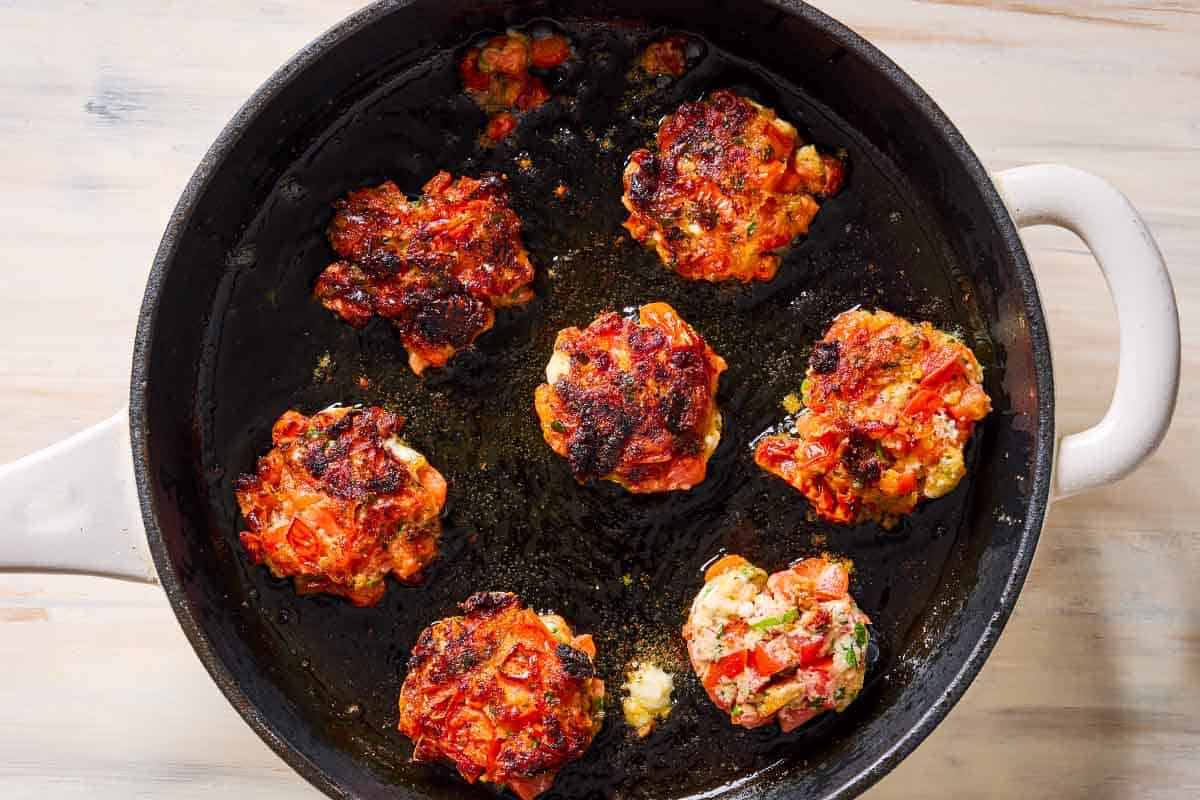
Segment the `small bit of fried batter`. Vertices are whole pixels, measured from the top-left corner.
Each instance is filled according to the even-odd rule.
[[[684,35],[674,34],[665,36],[650,43],[643,52],[638,63],[641,69],[650,76],[665,76],[678,77],[683,75],[688,69],[687,50],[690,40]]]
[[[730,714],[732,723],[751,729],[777,720],[785,733],[828,710],[843,712],[861,691],[866,671],[870,621],[849,593],[849,572],[846,564],[828,557],[806,559],[770,576],[740,556],[727,554],[706,571],[705,584],[695,598],[683,633],[694,670],[714,704]]]
[[[364,327],[375,314],[391,321],[399,333],[414,372],[420,374],[429,365],[440,367],[494,324],[494,308],[524,303],[531,299],[534,271],[520,237],[520,221],[509,207],[507,177],[495,174],[454,179],[441,171],[426,184],[420,197],[411,201],[390,181],[376,188],[355,191],[339,203],[328,233],[331,244],[341,259],[327,268],[318,279],[314,294],[324,305],[355,327]]]
[[[724,89],[699,102],[686,103],[660,124],[655,151],[640,149],[631,154],[624,173],[624,204],[630,214],[624,225],[634,239],[656,250],[664,264],[690,280],[770,281],[776,273],[781,257],[776,253],[806,231],[819,209],[816,198],[836,195],[843,183],[846,169],[838,159],[819,154],[813,145],[800,147],[796,129],[768,109]]]
[[[517,114],[527,112],[544,104],[549,98],[549,91],[540,77],[530,74],[530,68],[545,70],[554,68],[565,62],[572,53],[567,38],[554,34],[533,38],[518,30],[510,30],[468,50],[460,65],[460,75],[467,94],[492,117],[484,134],[484,144],[495,144],[506,138],[517,127]]]
[[[474,594],[460,606],[466,615],[442,619],[423,631],[414,648],[399,698],[400,732],[414,741],[414,761],[449,760],[469,783],[481,780],[512,789],[523,800],[530,800],[548,789],[563,766],[581,757],[602,725],[605,683],[594,675],[595,646],[590,635],[575,636],[563,618],[555,615],[536,615],[510,593],[494,592]]]
[[[535,402],[545,440],[555,452],[566,458],[577,481],[601,478],[615,482],[632,492],[643,493],[688,489],[704,481],[708,460],[719,441],[721,420],[715,399],[719,377],[727,365],[667,303],[654,303],[641,307],[637,320],[625,319],[613,312],[603,313],[585,329],[569,328],[559,332],[553,357],[547,367],[547,382],[536,389]]]
[[[832,521],[853,523],[872,518],[889,528],[924,499],[941,497],[954,489],[965,473],[963,449],[977,423],[991,411],[990,399],[981,386],[982,368],[966,344],[924,322],[915,324],[884,311],[853,310],[838,317],[823,340],[814,347],[802,392],[806,409],[794,420],[794,433],[763,438],[756,447],[755,461],[764,469],[782,478],[809,498],[816,514]]]
[[[423,569],[436,557],[440,526],[439,515],[446,498],[446,484],[441,474],[396,435],[405,419],[378,407],[335,407],[307,417],[295,411],[284,412],[272,429],[273,448],[257,462],[256,474],[241,474],[236,483],[237,501],[250,529],[239,536],[253,562],[266,564],[276,577],[292,577],[299,594],[326,593],[343,596],[359,607],[376,605],[386,592],[385,577],[389,572],[408,584],[419,581]]]

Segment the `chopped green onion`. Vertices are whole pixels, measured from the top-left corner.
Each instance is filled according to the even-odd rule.
[[[856,623],[854,629],[855,640],[859,647],[865,647],[868,638],[865,626],[861,623]]]
[[[757,622],[753,623],[750,627],[755,630],[763,630],[792,622],[799,618],[799,611],[796,609],[789,609],[786,613],[781,616],[774,616],[765,618]]]
[[[551,429],[560,434],[567,434],[567,429],[565,425],[562,421],[555,419],[550,424]]]
[[[857,654],[852,646],[849,646],[844,649],[844,659],[848,666],[853,668],[858,666]]]

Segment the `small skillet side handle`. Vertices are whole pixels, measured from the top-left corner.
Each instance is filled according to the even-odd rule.
[[[1090,249],[1104,275],[1117,312],[1120,344],[1118,375],[1110,406],[1102,419],[1092,428],[1060,437],[1055,460],[1051,499],[1058,499],[1113,483],[1133,471],[1156,450],[1169,428],[1178,394],[1180,366],[1180,326],[1173,288],[1161,252],[1141,216],[1124,195],[1110,183],[1090,173],[1060,165],[1033,165],[1008,170],[992,176],[1018,227],[1054,225],[1076,233]]]
[[[158,583],[146,541],[134,480],[127,411],[122,412],[63,441],[11,463],[0,466],[0,570],[81,573]]]

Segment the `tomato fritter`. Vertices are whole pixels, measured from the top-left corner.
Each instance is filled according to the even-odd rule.
[[[655,40],[646,47],[639,59],[638,66],[650,76],[663,76],[680,77],[687,71],[688,65],[687,52],[690,40],[685,35],[673,34]]]
[[[491,116],[485,135],[485,141],[493,144],[505,139],[517,125],[516,114],[527,112],[544,104],[549,98],[549,91],[541,78],[530,73],[530,69],[548,70],[563,64],[572,54],[567,38],[553,34],[533,37],[516,30],[510,30],[468,50],[460,64],[460,75],[467,94]]]
[[[575,636],[561,616],[539,615],[528,609],[511,592],[476,593],[460,605],[465,614],[440,620],[424,630],[413,650],[399,700],[399,731],[414,741],[414,761],[449,760],[469,783],[481,780],[512,789],[522,800],[529,800],[548,789],[563,766],[583,755],[601,726],[605,687],[594,671],[595,648],[590,635]]]
[[[720,439],[721,417],[715,398],[719,377],[727,365],[668,304],[654,303],[640,307],[637,319],[623,318],[615,312],[603,313],[585,329],[568,328],[559,332],[554,353],[546,369],[547,382],[536,389],[535,404],[545,440],[557,454],[566,457],[576,480],[603,479],[613,481],[635,494],[688,489],[705,480],[707,462]]]
[[[859,695],[865,678],[869,620],[848,593],[849,577],[845,564],[825,558],[809,558],[770,576],[740,556],[732,555],[718,560],[705,574],[706,583],[694,601],[683,633],[694,670],[714,704],[731,715],[731,722],[751,729],[776,719],[785,733],[828,710],[841,712]]]
[[[452,179],[448,172],[440,172],[426,184],[420,197],[410,201],[393,182],[355,191],[338,203],[327,236],[340,259],[319,275],[314,294],[324,305],[355,327],[364,327],[375,314],[392,322],[409,354],[409,365],[418,375],[429,365],[440,367],[494,324],[494,308],[524,303],[534,296],[529,286],[535,274],[520,236],[520,221],[509,206],[507,177],[496,174]]]
[[[239,536],[253,563],[265,563],[276,577],[292,577],[299,594],[326,593],[347,597],[355,606],[375,606],[386,592],[385,577],[389,572],[407,584],[419,581],[423,569],[436,557],[441,527],[439,515],[446,499],[447,484],[440,473],[397,435],[405,418],[377,407],[333,407],[307,417],[296,411],[286,411],[272,428],[273,448],[257,462],[256,474],[241,474],[235,484],[237,501],[250,529]]]
[[[781,260],[777,252],[806,231],[819,209],[817,198],[829,198],[840,190],[846,173],[841,161],[818,153],[814,145],[801,146],[796,129],[769,109],[724,89],[702,101],[686,103],[660,123],[655,150],[634,150],[625,168],[623,201],[630,214],[624,225],[636,240],[656,250],[664,264],[690,280],[771,281]]]
[[[981,386],[982,369],[973,353],[964,343],[924,322],[915,324],[885,311],[854,310],[840,315],[813,351],[802,390],[804,408],[794,420],[793,433],[765,437],[757,444],[755,458],[760,467],[782,478],[806,496],[819,516],[838,522],[854,523],[871,518],[890,528],[900,515],[911,513],[921,499],[941,497],[954,489],[965,474],[963,450],[977,423],[991,411],[990,399]]]

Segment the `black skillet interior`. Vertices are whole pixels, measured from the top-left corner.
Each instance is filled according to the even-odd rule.
[[[150,348],[146,404],[161,537],[179,585],[166,581],[184,624],[217,678],[276,747],[296,748],[292,763],[326,790],[364,796],[480,796],[444,767],[409,764],[410,744],[395,731],[395,703],[409,651],[421,629],[477,589],[512,589],[535,608],[556,610],[597,639],[599,670],[610,688],[609,719],[585,759],[563,771],[550,797],[681,797],[728,784],[823,796],[876,777],[899,756],[878,760],[940,703],[979,639],[1003,622],[1040,518],[1036,449],[1046,440],[1038,406],[1049,381],[1039,348],[1040,318],[1023,327],[1027,267],[1005,242],[964,161],[921,109],[805,8],[797,16],[746,3],[734,13],[665,2],[649,22],[642,15],[533,5],[503,14],[442,2],[375,9],[373,23],[339,42],[262,108],[201,195],[171,254]],[[862,303],[961,331],[983,362],[996,410],[970,446],[971,476],[951,496],[926,506],[893,531],[812,522],[797,494],[753,467],[749,442],[783,416],[780,399],[798,388],[811,344],[839,311]],[[409,417],[405,434],[450,480],[441,557],[419,589],[393,585],[379,607],[359,610],[329,596],[303,598],[244,559],[231,483],[267,448],[273,419],[290,407],[310,412],[339,401],[385,404]],[[535,302],[500,315],[496,327],[446,369],[416,379],[392,330],[381,322],[355,332],[311,300],[312,281],[333,256],[323,235],[333,201],[352,188],[392,179],[412,194],[439,168],[458,173],[505,172],[537,275]],[[790,251],[775,282],[750,286],[691,284],[665,269],[621,230],[620,176],[626,154],[649,141],[662,114],[715,88],[732,88],[777,110],[823,149],[847,153],[850,183],[818,216],[809,236]],[[659,300],[670,302],[731,365],[718,393],[726,425],[705,484],[691,492],[636,498],[608,484],[580,486],[541,440],[531,402],[558,329],[587,323],[596,313]],[[867,689],[846,714],[826,716],[792,734],[734,729],[708,701],[688,668],[679,630],[706,562],[723,549],[738,552],[770,570],[826,549],[854,559],[853,593],[876,624]],[[485,116],[460,92],[455,63],[468,42],[511,25],[554,26],[571,38],[576,56],[549,81],[555,99],[529,116],[511,141],[490,151],[477,144]],[[625,664],[647,656],[678,674],[675,712],[648,741],[636,741],[620,719],[618,696]],[[692,34],[697,64],[678,81],[648,81],[630,73],[639,48],[666,29]]]

